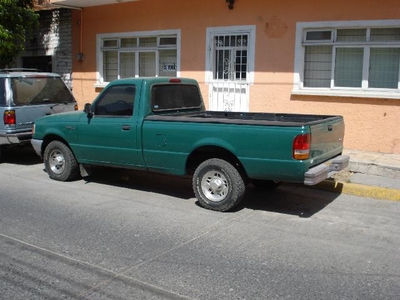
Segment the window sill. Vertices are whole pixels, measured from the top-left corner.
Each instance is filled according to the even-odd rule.
[[[291,94],[294,95],[320,96],[335,97],[343,97],[366,98],[371,98],[392,99],[400,99],[400,92],[371,91],[357,91],[335,90],[325,90],[305,89],[300,90],[292,90]]]

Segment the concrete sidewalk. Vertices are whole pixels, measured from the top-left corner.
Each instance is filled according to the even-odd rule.
[[[392,154],[369,152],[354,150],[345,150],[343,153],[350,156],[350,162],[348,170],[342,172],[332,180],[327,180],[316,187],[318,187],[342,193],[351,194],[363,197],[367,197],[395,201],[400,201],[400,154]]]

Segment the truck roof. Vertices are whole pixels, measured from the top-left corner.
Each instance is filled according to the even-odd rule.
[[[181,83],[196,84],[197,86],[197,81],[193,79],[189,78],[181,77],[131,77],[133,78],[128,78],[120,79],[112,81],[109,83],[110,85],[123,84],[136,84],[140,82],[145,82],[149,84],[166,83]]]

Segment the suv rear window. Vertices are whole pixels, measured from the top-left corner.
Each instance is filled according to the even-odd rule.
[[[185,110],[197,108],[200,108],[202,104],[200,93],[198,88],[196,85],[184,84],[158,84],[153,86],[151,92],[152,110],[155,112],[161,111],[180,110]]]
[[[57,77],[33,76],[23,76],[21,77],[16,77],[10,78],[11,82],[11,89],[12,87],[14,105],[18,106],[51,103],[66,103],[73,102],[74,98],[68,88],[64,83],[61,78]]]

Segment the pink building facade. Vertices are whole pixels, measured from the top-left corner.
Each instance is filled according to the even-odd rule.
[[[276,112],[344,115],[346,124],[345,149],[392,153],[400,153],[400,7],[397,0],[310,1],[220,0],[154,0],[122,1],[100,0],[96,1],[54,0],[52,4],[72,9],[73,92],[81,106],[93,100],[110,80],[135,76],[171,76],[192,77],[199,81],[207,109],[231,111]]]

